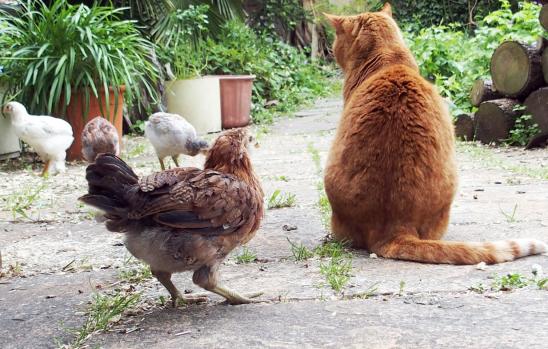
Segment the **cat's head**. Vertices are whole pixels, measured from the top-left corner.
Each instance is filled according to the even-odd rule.
[[[338,64],[345,70],[355,61],[365,60],[374,53],[394,45],[405,45],[403,39],[402,34],[392,16],[392,9],[390,4],[387,2],[379,12],[368,12],[352,16],[340,16],[324,14],[336,32],[336,37],[333,47],[335,57]]]

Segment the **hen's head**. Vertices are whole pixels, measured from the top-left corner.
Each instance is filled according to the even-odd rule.
[[[15,102],[10,102],[5,105],[3,109],[3,113],[6,115],[10,116],[19,115],[23,115],[27,114],[27,112],[25,106],[18,102],[13,101]]]
[[[254,139],[248,132],[247,128],[238,128],[225,131],[215,140],[208,153],[206,158],[205,169],[214,169],[221,172],[234,173],[236,169],[243,170],[251,170],[251,164],[249,156],[249,151]]]

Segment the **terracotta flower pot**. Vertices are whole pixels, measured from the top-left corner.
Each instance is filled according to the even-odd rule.
[[[123,125],[123,108],[124,100],[123,95],[125,90],[125,86],[119,86],[118,100],[116,101],[113,88],[109,88],[109,111],[110,115],[105,115],[107,110],[104,97],[100,100],[91,95],[89,101],[89,111],[86,118],[85,113],[85,93],[82,91],[74,91],[72,95],[71,100],[65,111],[66,119],[71,125],[73,129],[74,141],[67,152],[67,160],[83,160],[81,152],[82,148],[82,132],[84,127],[88,121],[98,116],[102,116],[108,120],[114,125],[118,132],[120,143],[121,146]],[[104,90],[100,89],[98,94],[104,94]]]
[[[253,81],[256,76],[250,75],[228,75],[224,76],[219,76],[220,80],[221,110],[222,129],[241,127],[248,125],[250,121],[251,100]]]

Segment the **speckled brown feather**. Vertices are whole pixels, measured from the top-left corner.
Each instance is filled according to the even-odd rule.
[[[119,155],[119,137],[116,129],[107,119],[100,117],[95,117],[86,124],[82,133],[82,153],[85,159],[90,163],[94,161],[98,154],[103,153],[108,153],[116,155]]]

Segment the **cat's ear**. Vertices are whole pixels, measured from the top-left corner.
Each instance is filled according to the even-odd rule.
[[[330,23],[334,28],[335,29],[337,34],[342,33],[343,31],[343,25],[344,17],[333,15],[327,13],[323,13]]]
[[[391,7],[390,3],[386,2],[383,6],[381,10],[381,12],[382,12],[392,17],[392,5]]]

